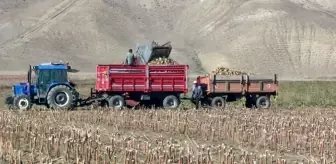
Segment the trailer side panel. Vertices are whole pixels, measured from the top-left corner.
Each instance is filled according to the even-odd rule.
[[[239,93],[243,94],[247,92],[248,93],[276,93],[278,90],[278,83],[276,79],[277,78],[265,78],[254,76],[243,75],[239,76],[209,75],[205,76],[201,76],[196,79],[205,87],[205,88],[208,94],[224,94]]]
[[[186,65],[162,66],[138,65],[131,66],[125,65],[97,65],[96,91],[119,92],[141,92],[145,93],[154,92],[168,92],[185,93],[188,91],[186,82],[187,80],[186,74],[187,76],[188,66]]]

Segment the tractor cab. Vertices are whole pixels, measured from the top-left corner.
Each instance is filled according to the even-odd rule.
[[[22,109],[26,109],[30,108],[32,104],[43,104],[56,107],[58,106],[62,107],[62,100],[64,104],[68,100],[73,96],[74,89],[73,84],[69,82],[68,77],[68,72],[72,69],[68,64],[60,63],[51,63],[44,63],[31,67],[30,65],[27,74],[27,82],[13,85],[12,89],[13,93],[12,97],[8,99],[6,103],[12,105],[12,107]],[[63,92],[61,93],[55,93],[57,92]],[[64,105],[67,107],[70,105]]]
[[[33,91],[34,96],[43,97],[45,97],[48,92],[48,89],[53,85],[62,83],[67,84],[69,84],[68,77],[68,72],[69,66],[62,64],[41,64],[33,67],[32,71],[35,75],[35,77],[28,80],[28,83],[31,83],[34,90]],[[29,77],[27,78],[31,77],[33,76],[27,76]]]

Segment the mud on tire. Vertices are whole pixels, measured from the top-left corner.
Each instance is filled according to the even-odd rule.
[[[75,93],[72,89],[67,86],[63,85],[58,85],[60,86],[56,86],[49,91],[47,98],[47,102],[50,108],[55,109],[71,109],[75,107],[76,103],[76,97],[77,97]]]

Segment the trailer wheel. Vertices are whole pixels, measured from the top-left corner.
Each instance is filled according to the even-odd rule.
[[[268,109],[270,106],[270,101],[269,97],[265,96],[261,96],[257,98],[256,103],[256,107],[260,109]]]
[[[108,104],[109,108],[120,109],[124,107],[125,105],[125,101],[123,97],[119,95],[113,95],[115,96],[110,96],[112,97],[108,98]]]
[[[170,96],[166,96],[163,101],[163,107],[167,109],[174,109],[178,108],[180,103],[179,102],[178,98],[177,97],[173,95],[168,95]]]
[[[211,100],[211,107],[218,108],[225,108],[226,106],[226,102],[224,98],[219,96],[215,97]]]
[[[14,108],[17,109],[22,110],[26,110],[31,109],[32,105],[31,101],[30,100],[29,96],[25,95],[21,95],[19,96],[14,98]]]
[[[76,98],[74,91],[67,86],[63,85],[59,85],[52,88],[49,92],[47,98],[47,102],[50,108],[55,109],[69,109],[73,108],[76,104]]]

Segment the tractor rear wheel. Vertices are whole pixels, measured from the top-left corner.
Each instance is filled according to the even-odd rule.
[[[47,98],[47,102],[50,108],[55,109],[69,109],[73,108],[76,104],[76,95],[72,89],[67,86],[63,85],[59,85],[52,88],[49,92]]]
[[[180,103],[178,99],[175,95],[170,95],[166,96],[163,100],[163,107],[166,109],[175,109],[179,107]]]
[[[29,96],[25,95],[22,95],[15,97],[13,103],[15,109],[24,110],[26,110],[31,109],[32,105],[31,101],[30,100]]]
[[[124,107],[125,105],[125,100],[122,96],[118,95],[113,95],[115,96],[112,96],[107,99],[108,103],[108,107],[114,109],[120,109]]]

